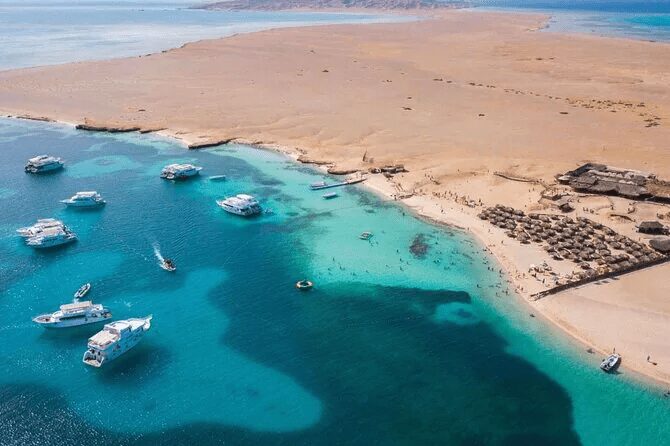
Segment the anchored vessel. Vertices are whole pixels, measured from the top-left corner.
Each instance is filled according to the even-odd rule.
[[[34,225],[28,227],[24,227],[17,229],[17,232],[21,237],[28,238],[35,236],[47,229],[54,228],[61,228],[61,229],[65,227],[62,221],[52,218],[48,218],[46,219],[38,219]]]
[[[150,329],[152,316],[148,316],[144,318],[132,318],[125,320],[116,321],[105,325],[102,331],[98,332],[88,340],[88,348],[83,356],[83,363],[96,367],[100,367],[106,363],[115,359],[138,344],[143,337],[145,332]]]
[[[33,318],[34,322],[46,328],[63,328],[72,327],[100,322],[108,319],[112,317],[111,313],[107,308],[100,304],[93,304],[92,301],[74,302],[75,303],[61,305],[59,310],[53,313],[40,315]]]
[[[618,366],[621,360],[621,356],[615,353],[610,355],[602,361],[600,367],[603,371],[608,372],[614,371]]]
[[[105,204],[105,200],[95,191],[84,191],[82,192],[78,192],[69,199],[61,200],[61,203],[65,204],[69,207],[96,207]]]
[[[366,180],[365,176],[364,177],[349,179],[337,183],[329,184],[323,181],[310,184],[310,190],[319,190],[332,188],[355,184],[360,183]]]
[[[217,204],[226,211],[233,214],[244,216],[250,216],[259,214],[262,210],[258,201],[253,196],[244,194],[238,194],[238,195],[221,200],[217,200]]]
[[[198,175],[202,168],[191,164],[172,164],[165,166],[161,172],[161,178],[172,180],[177,180],[184,179]]]
[[[25,167],[25,171],[28,173],[43,173],[58,170],[63,167],[63,163],[61,159],[51,156],[45,155],[42,155],[29,159]]]
[[[76,235],[66,227],[60,227],[48,228],[41,231],[35,235],[27,238],[25,243],[29,246],[37,249],[54,247],[70,243],[76,240]]]

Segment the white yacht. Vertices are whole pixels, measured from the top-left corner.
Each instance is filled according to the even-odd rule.
[[[63,167],[63,163],[61,159],[51,156],[45,155],[42,155],[29,159],[25,167],[25,171],[29,173],[43,173],[58,170]]]
[[[161,173],[161,178],[171,180],[175,180],[184,179],[198,175],[202,168],[191,164],[171,164],[164,167]]]
[[[233,214],[244,216],[250,216],[259,214],[262,210],[258,201],[253,196],[245,194],[238,194],[238,195],[221,200],[217,200],[217,204],[226,211]]]
[[[17,229],[17,233],[22,237],[27,238],[32,237],[37,235],[43,231],[50,228],[64,228],[64,225],[62,221],[52,218],[47,218],[45,219],[38,219],[34,225]]]
[[[98,332],[88,340],[88,348],[83,356],[83,363],[96,367],[99,367],[121,355],[139,343],[145,332],[150,329],[152,316],[148,316],[144,318],[134,318],[116,321],[105,325],[102,331]]]
[[[71,231],[64,226],[61,228],[52,228],[44,229],[36,235],[28,238],[27,237],[26,244],[31,247],[41,249],[55,247],[76,241],[77,236]]]
[[[61,305],[59,310],[53,313],[40,315],[33,318],[34,322],[46,328],[63,328],[72,327],[100,322],[108,319],[112,317],[111,313],[107,308],[100,304],[93,304],[91,300]]]
[[[69,207],[95,207],[100,206],[105,204],[105,200],[95,191],[85,191],[81,192],[78,192],[69,199],[61,200],[61,203],[65,204]]]

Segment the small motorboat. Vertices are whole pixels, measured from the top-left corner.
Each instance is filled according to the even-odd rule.
[[[335,192],[331,192],[323,195],[322,197],[327,200],[332,199],[338,196],[339,195]]]
[[[315,190],[323,189],[328,187],[328,185],[325,181],[321,181],[319,182],[311,183],[310,185],[310,189]]]
[[[74,300],[78,300],[82,298],[89,292],[91,288],[91,283],[87,283],[83,285],[74,293]]]
[[[160,264],[161,268],[167,271],[172,272],[176,271],[176,266],[172,260],[170,259],[163,259],[161,263]]]
[[[227,179],[226,175],[212,175],[214,176],[209,176],[207,180],[217,182],[221,181],[225,181]]]
[[[296,288],[299,290],[303,291],[307,291],[313,288],[313,284],[311,281],[307,280],[301,280],[296,283]]]
[[[603,360],[600,366],[601,370],[609,373],[613,371],[617,368],[621,361],[621,357],[619,354],[613,353]]]
[[[372,238],[373,234],[370,232],[366,232],[368,231],[364,232],[359,235],[359,239],[364,240],[369,240]]]

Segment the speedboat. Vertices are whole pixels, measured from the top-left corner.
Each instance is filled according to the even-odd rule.
[[[164,167],[161,173],[161,178],[172,180],[177,180],[184,179],[198,175],[202,168],[191,164],[171,164]]]
[[[359,235],[359,239],[364,240],[369,240],[372,238],[373,234],[370,232],[366,232],[368,231],[364,232]]]
[[[621,356],[617,353],[613,353],[603,360],[600,365],[601,370],[609,373],[615,370],[618,366],[621,360]]]
[[[65,204],[69,207],[96,207],[105,204],[105,200],[95,191],[84,191],[82,192],[78,192],[69,199],[61,200],[61,203]]]
[[[75,303],[61,305],[59,310],[53,313],[40,315],[33,318],[34,322],[46,328],[64,328],[90,324],[104,321],[111,318],[112,314],[107,308],[100,304],[94,304],[90,301],[74,302]]]
[[[176,270],[176,266],[172,260],[170,259],[163,259],[160,263],[160,267],[165,270],[171,272],[177,271]]]
[[[28,246],[39,249],[55,247],[69,243],[74,242],[77,238],[75,234],[65,227],[60,228],[49,228],[42,231],[34,236],[27,238],[26,243]]]
[[[30,173],[44,173],[54,171],[63,168],[63,164],[62,159],[51,156],[45,155],[42,155],[29,159],[25,167],[25,172]]]
[[[91,288],[91,283],[87,283],[83,285],[75,292],[74,297],[75,301],[76,301],[82,298],[89,292]]]
[[[27,238],[35,236],[46,229],[53,228],[63,228],[64,226],[63,222],[59,220],[52,218],[47,218],[45,219],[38,219],[34,225],[17,229],[17,233],[22,237]]]
[[[245,194],[238,194],[238,195],[221,200],[217,200],[217,204],[225,210],[230,213],[242,216],[251,216],[256,215],[262,212],[262,210],[259,203],[253,196]]]
[[[145,332],[149,330],[151,326],[152,315],[142,318],[132,318],[125,320],[116,321],[105,325],[101,331],[89,338],[87,348],[82,359],[85,364],[95,367],[99,367],[117,358],[138,344],[143,337]]]

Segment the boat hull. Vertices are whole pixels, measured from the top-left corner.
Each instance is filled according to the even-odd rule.
[[[229,208],[227,207],[221,206],[223,210],[231,214],[240,216],[245,217],[249,217],[254,216],[260,214],[260,211],[253,211],[245,212],[234,209]]]
[[[51,165],[46,165],[41,167],[29,166],[25,166],[25,171],[28,173],[37,174],[53,172],[57,171],[63,168],[63,164],[49,164]]]
[[[70,238],[44,242],[40,244],[36,243],[28,243],[27,245],[33,248],[38,249],[44,249],[53,248],[64,245],[69,244],[75,241],[77,239],[74,237]]]
[[[67,207],[78,208],[90,208],[103,206],[106,202],[104,200],[92,202],[86,202],[74,201],[64,200],[61,202],[67,206]]]
[[[60,320],[55,320],[51,318],[51,315],[43,315],[33,318],[33,322],[42,327],[48,329],[55,329],[70,328],[98,323],[106,321],[112,318],[112,313],[96,317],[76,318],[68,318]]]
[[[169,173],[163,173],[161,174],[161,178],[169,180],[173,180],[175,181],[188,179],[196,176],[200,174],[200,170],[194,170],[196,171],[191,171],[177,174]]]

